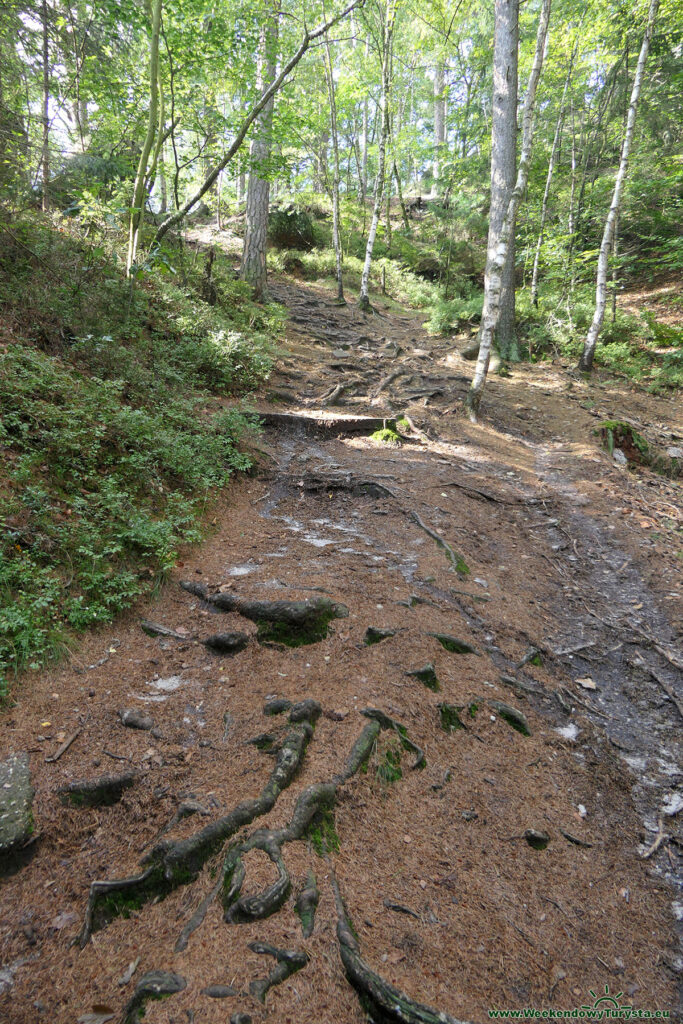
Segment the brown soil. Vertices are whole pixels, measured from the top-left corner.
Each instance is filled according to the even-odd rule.
[[[376,773],[395,737],[383,731],[367,768],[341,787],[335,817],[340,849],[331,859],[367,964],[413,998],[464,1020],[484,1022],[491,1007],[580,1007],[608,988],[622,1003],[674,1012],[681,959],[672,912],[673,880],[681,865],[681,815],[663,818],[666,839],[650,860],[641,856],[656,838],[660,804],[681,779],[681,657],[674,644],[681,625],[680,483],[618,467],[593,435],[598,418],[629,418],[655,442],[681,435],[675,403],[596,376],[588,383],[560,364],[521,367],[488,383],[483,423],[473,427],[460,413],[471,365],[449,354],[451,343],[426,337],[415,315],[338,309],[325,290],[279,281],[273,290],[293,314],[286,345],[261,409],[311,411],[342,378],[342,364],[357,382],[328,413],[408,414],[414,426],[400,447],[332,432],[269,428],[256,443],[261,452],[258,474],[235,484],[216,506],[214,534],[188,553],[159,597],[84,642],[59,669],[26,677],[3,721],[0,754],[30,750],[38,838],[31,863],[1,884],[0,965],[14,965],[14,983],[0,998],[0,1019],[11,1024],[71,1024],[100,1005],[119,1015],[141,974],[155,968],[182,974],[186,990],[146,1008],[146,1023],[223,1022],[240,1009],[258,1020],[360,1024],[366,1017],[340,963],[329,866],[305,840],[283,848],[294,892],[281,911],[263,922],[227,925],[216,902],[183,953],[173,953],[175,939],[210,887],[221,857],[212,858],[195,881],[108,924],[81,951],[75,945],[92,880],[130,875],[183,799],[194,796],[208,813],[183,819],[168,836],[189,835],[263,789],[274,759],[245,741],[267,731],[282,736],[284,720],[262,716],[266,697],[316,698],[324,708],[298,777],[256,827],[285,825],[304,786],[334,777],[366,722],[359,710],[374,705],[401,722],[426,754],[425,770],[411,770],[413,755],[403,753],[401,779],[384,783]],[[231,658],[212,654],[195,640],[219,631],[257,632],[254,624],[235,613],[218,614],[177,586],[183,578],[257,599],[299,599],[325,592],[350,607],[349,618],[333,620],[327,640],[294,649],[257,643]],[[134,766],[141,779],[115,806],[98,809],[67,809],[54,793],[64,783]],[[270,972],[274,961],[247,949],[254,940],[308,952],[308,966],[268,993],[265,1008],[248,994],[249,982]],[[292,904],[311,866],[319,882],[320,899],[313,936],[305,941]],[[257,893],[275,879],[273,866],[260,852],[246,856],[245,894]],[[152,714],[158,735],[122,727],[116,711],[129,706]],[[526,715],[532,735],[518,734],[489,701],[507,701]],[[439,703],[461,704],[465,729],[446,734],[439,726]],[[141,632],[140,617],[188,632],[186,641],[151,638]],[[462,578],[412,513],[460,554],[471,571]],[[450,654],[428,633],[449,633],[475,646],[477,654]],[[433,662],[442,689],[436,694],[405,673]],[[370,648],[362,642],[368,626],[392,628],[396,635]],[[200,991],[215,982],[233,985],[241,994],[215,1001]],[[533,849],[522,836],[527,828],[549,833],[547,849]],[[45,761],[80,724],[83,731],[58,761]],[[117,984],[129,963],[140,957],[132,982]],[[370,481],[389,489],[364,493],[353,485]],[[381,380],[405,370],[373,399]],[[387,909],[385,900],[412,910],[415,916]]]

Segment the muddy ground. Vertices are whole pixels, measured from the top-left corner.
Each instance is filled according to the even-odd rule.
[[[291,310],[286,346],[258,407],[273,424],[255,441],[259,465],[253,477],[235,483],[210,514],[214,531],[202,546],[189,550],[161,594],[109,628],[89,637],[63,666],[25,679],[1,725],[0,755],[28,749],[35,787],[36,838],[27,865],[0,884],[0,1019],[11,1024],[119,1019],[142,974],[157,969],[182,975],[187,987],[165,1000],[146,1003],[145,1023],[219,1024],[240,1011],[257,1020],[358,1024],[368,1019],[341,966],[331,879],[334,872],[367,966],[416,1000],[461,1020],[484,1022],[491,1008],[589,1007],[607,991],[622,1004],[674,1014],[679,1003],[683,814],[673,813],[683,777],[682,742],[680,483],[618,466],[593,433],[600,418],[631,418],[652,439],[675,445],[683,430],[675,398],[655,398],[597,375],[588,383],[560,362],[515,368],[510,378],[491,377],[480,426],[461,415],[470,366],[452,354],[452,341],[429,339],[415,314],[336,307],[325,289],[279,280],[272,293]],[[263,716],[264,703],[275,698],[318,700],[323,708],[298,773],[267,814],[239,833],[287,825],[301,791],[338,774],[374,707],[400,723],[426,756],[421,770],[394,730],[381,731],[365,768],[338,787],[333,822],[282,848],[293,891],[280,910],[265,920],[226,924],[218,899],[180,953],[175,941],[221,873],[220,849],[165,897],[130,906],[78,947],[91,882],[132,876],[182,803],[196,810],[163,834],[169,839],[190,836],[262,791],[274,767],[274,754],[248,742],[269,732],[276,752],[288,728],[287,715]],[[236,612],[223,613],[178,585],[181,580],[204,583],[209,592],[261,600],[331,598],[349,608],[318,643],[296,647],[257,641],[255,624]],[[70,781],[133,769],[138,777],[117,804],[97,808],[63,806],[55,791]],[[253,941],[305,952],[309,962],[259,1001],[248,988],[276,962],[248,948]],[[362,415],[391,419],[407,413],[401,445],[383,443],[333,417]],[[321,893],[313,933],[305,939],[293,905],[312,867]],[[262,851],[246,853],[243,895],[257,895],[276,879],[275,867]],[[212,633],[248,632],[248,646],[233,656],[214,654],[200,642]],[[117,712],[128,707],[152,716],[154,733],[124,727]],[[147,636],[139,625],[143,617],[176,631],[180,637]],[[522,712],[531,735],[516,731],[496,701]],[[432,633],[446,633],[474,649],[472,654],[446,650]],[[463,728],[441,727],[442,704],[456,705]],[[407,673],[433,664],[438,692]],[[374,645],[364,643],[368,626],[394,632]],[[223,999],[202,992],[216,983],[235,990]],[[58,760],[46,761],[76,731],[78,736]],[[277,422],[276,412],[296,412],[294,422]]]

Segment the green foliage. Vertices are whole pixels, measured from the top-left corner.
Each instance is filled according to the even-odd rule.
[[[425,325],[430,334],[437,335],[445,335],[456,332],[464,326],[478,323],[481,317],[483,302],[483,291],[467,296],[450,299],[438,298],[434,304],[429,319]]]
[[[61,294],[57,276],[46,279],[23,260],[11,278],[6,264],[1,290],[17,324],[13,342],[0,351],[0,442],[5,470],[0,481],[3,510],[0,540],[0,667],[0,687],[6,691],[8,670],[34,668],[63,651],[72,633],[110,620],[145,590],[159,582],[174,564],[179,545],[200,539],[198,519],[212,493],[224,485],[233,472],[249,469],[250,459],[238,446],[251,420],[236,409],[225,409],[212,396],[250,391],[269,372],[266,333],[274,327],[270,312],[250,308],[241,288],[232,288],[217,307],[208,307],[188,289],[150,283],[128,303],[128,284],[121,285],[118,270],[100,254],[93,258],[91,273],[82,284],[80,296]],[[33,234],[45,253],[74,255],[66,239],[53,240],[50,233],[31,224],[24,233]],[[22,319],[35,302],[45,320],[43,332],[23,341]],[[110,291],[99,287],[107,279],[132,309],[108,319]],[[72,335],[97,319],[113,333]],[[248,338],[240,330],[250,317],[260,331]],[[46,318],[52,293],[58,313]]]
[[[289,249],[309,251],[313,248],[315,242],[311,217],[304,211],[291,206],[283,209],[278,209],[270,213],[268,221],[268,236],[271,243],[282,249]]]
[[[369,437],[369,439],[379,444],[388,445],[392,447],[401,447],[401,437],[396,431],[389,428],[381,428],[374,432]]]
[[[314,850],[319,857],[325,857],[329,852],[338,853],[340,849],[339,837],[336,831],[334,815],[332,809],[326,809],[318,814],[309,828],[308,835]]]
[[[387,785],[391,784],[398,781],[402,778],[401,757],[401,747],[396,743],[392,743],[387,748],[377,768],[376,776],[379,781]]]

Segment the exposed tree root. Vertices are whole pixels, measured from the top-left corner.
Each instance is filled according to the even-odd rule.
[[[281,983],[294,973],[305,967],[309,959],[307,953],[294,950],[285,950],[263,943],[254,942],[249,944],[249,948],[256,953],[273,956],[278,961],[276,965],[266,978],[253,980],[249,986],[251,994],[264,1003],[267,993],[271,987]]]
[[[331,879],[337,914],[337,935],[341,958],[349,981],[356,990],[364,1007],[368,1012],[373,1024],[464,1024],[455,1018],[414,1001],[370,969],[361,957],[358,942],[353,933],[335,876],[332,871]]]
[[[258,416],[267,426],[303,428],[306,432],[321,433],[337,436],[342,436],[346,434],[370,434],[377,430],[387,427],[395,430],[395,419],[383,417],[343,414],[333,414],[326,412],[312,410],[307,412],[295,413],[284,413],[268,411],[258,412]]]
[[[92,932],[104,924],[131,903],[139,905],[155,895],[165,895],[176,887],[193,881],[209,857],[221,848],[227,839],[241,828],[270,811],[281,793],[292,781],[302,761],[313,730],[310,720],[293,723],[278,752],[275,766],[267,783],[259,797],[241,802],[229,813],[206,826],[198,832],[185,839],[160,841],[143,859],[142,863],[149,865],[141,874],[125,879],[92,882],[83,927],[78,940],[82,948],[87,943]]]
[[[295,910],[301,922],[303,937],[308,939],[313,932],[315,921],[315,915],[319,899],[319,892],[315,876],[312,870],[309,871],[305,886],[299,894],[296,901]]]
[[[418,746],[408,737],[406,727],[392,719],[383,712],[377,709],[371,708],[367,708],[361,711],[361,714],[378,722],[381,728],[386,730],[391,729],[398,735],[401,745],[404,749],[414,753],[416,755],[416,759],[412,766],[413,769],[423,769],[426,765],[426,758],[422,749]]]
[[[178,993],[186,988],[186,981],[181,975],[156,970],[147,973],[139,980],[131,999],[125,1007],[122,1019],[122,1024],[137,1024],[144,1012],[144,1004],[149,999],[158,999]]]
[[[235,612],[257,623],[259,640],[281,642],[291,646],[297,646],[318,641],[327,636],[327,629],[331,619],[348,617],[348,608],[325,597],[295,601],[257,601],[247,600],[228,592],[210,594],[207,587],[193,581],[183,581],[180,586],[223,612]]]
[[[458,574],[464,577],[469,574],[470,570],[463,558],[458,554],[454,550],[438,533],[425,524],[417,512],[411,510],[409,513],[410,518],[429,536],[434,540],[438,547],[442,549]]]

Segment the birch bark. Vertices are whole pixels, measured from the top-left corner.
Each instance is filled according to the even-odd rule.
[[[599,254],[596,281],[596,306],[592,322],[588,332],[579,364],[579,369],[588,372],[592,369],[595,351],[604,319],[607,299],[607,281],[608,263],[621,203],[622,192],[628,166],[628,161],[634,133],[637,110],[649,49],[658,10],[659,0],[650,0],[647,22],[634,78],[620,160],[610,206],[605,225]]]

